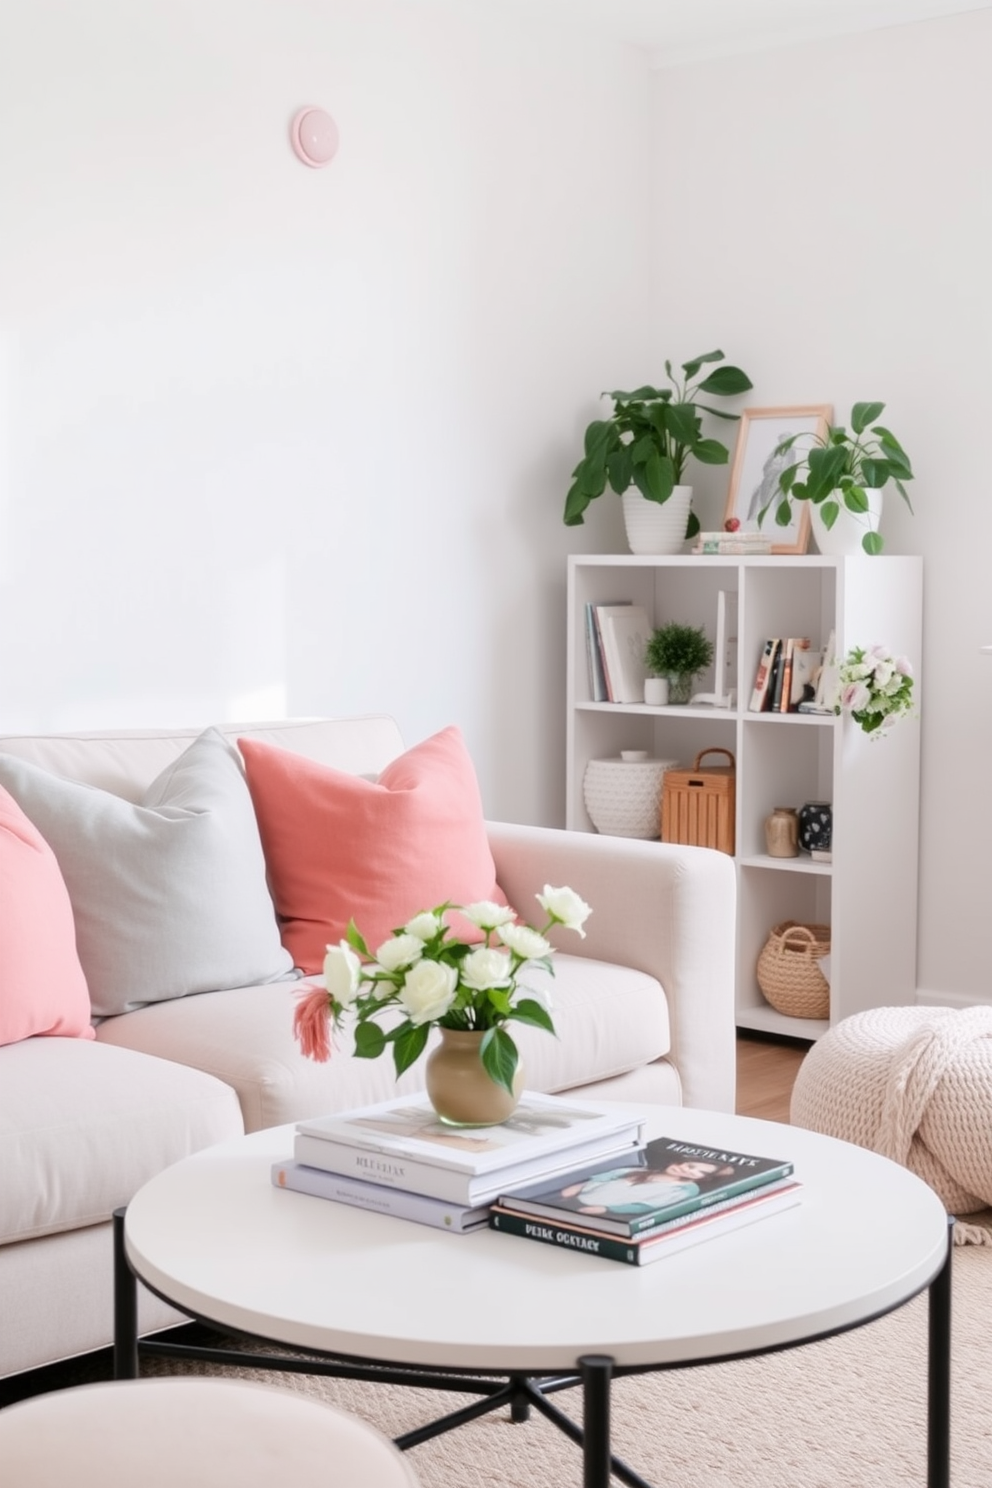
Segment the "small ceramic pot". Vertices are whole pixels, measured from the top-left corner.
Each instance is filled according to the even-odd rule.
[[[816,801],[804,803],[798,810],[799,844],[803,849],[810,852],[814,850],[830,851],[832,847],[832,806],[830,802]]]

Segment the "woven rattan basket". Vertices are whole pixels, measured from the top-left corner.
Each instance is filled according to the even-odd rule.
[[[830,953],[830,926],[820,924],[804,924],[790,920],[777,925],[772,929],[757,961],[757,980],[764,997],[778,1011],[789,1016],[822,1019],[829,1016],[829,985],[819,966],[819,960]]]

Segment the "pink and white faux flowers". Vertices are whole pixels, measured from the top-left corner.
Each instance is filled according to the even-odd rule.
[[[541,989],[527,989],[519,979],[528,966],[539,966],[554,974],[550,959],[555,950],[545,935],[556,924],[583,935],[590,908],[571,888],[546,886],[536,897],[548,919],[541,931],[519,922],[513,909],[487,901],[466,905],[447,904],[418,913],[371,954],[353,920],[349,924],[346,939],[326,950],[323,988],[309,988],[297,1001],[293,1029],[305,1056],[323,1062],[331,1056],[331,1033],[349,1014],[355,1018],[355,1052],[358,1057],[376,1058],[391,1044],[397,1076],[423,1053],[431,1026],[483,1033],[480,1048],[482,1062],[493,1081],[510,1092],[519,1056],[505,1025],[513,1020],[554,1032],[547,994]],[[475,944],[455,938],[445,916],[454,911],[481,931],[483,939]],[[384,1029],[376,1020],[381,1013],[391,1014]]]
[[[912,711],[913,668],[905,656],[894,657],[885,645],[876,644],[867,648],[855,647],[850,650],[839,667],[838,678],[840,692],[835,712],[847,711],[867,734],[888,730],[898,719]]]

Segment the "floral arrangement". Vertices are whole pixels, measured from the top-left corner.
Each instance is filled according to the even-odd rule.
[[[541,966],[553,974],[550,958],[555,950],[545,935],[557,923],[584,936],[583,924],[592,910],[571,888],[547,886],[536,896],[548,919],[542,930],[519,922],[513,909],[487,901],[464,905],[447,904],[418,913],[371,954],[353,920],[349,922],[346,939],[327,949],[323,971],[324,986],[301,995],[294,1013],[294,1031],[304,1055],[322,1063],[331,1056],[331,1029],[339,1028],[347,1016],[355,1017],[355,1055],[375,1059],[391,1044],[397,1076],[403,1073],[424,1051],[431,1026],[464,1031],[483,1031],[480,1050],[483,1065],[493,1082],[511,1093],[519,1053],[505,1025],[513,1020],[554,1032],[547,993],[525,988],[519,978],[528,966]],[[444,916],[454,910],[483,933],[482,942],[470,943],[454,938]],[[394,1014],[386,1030],[375,1020],[382,1013]]]
[[[834,712],[848,711],[866,733],[878,734],[888,729],[902,716],[912,712],[913,677],[911,664],[906,657],[894,657],[885,645],[876,644],[867,648],[853,647],[840,664],[838,675],[840,694]]]

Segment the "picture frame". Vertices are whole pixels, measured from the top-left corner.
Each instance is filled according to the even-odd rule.
[[[808,550],[811,523],[808,502],[793,503],[794,522],[787,527],[778,527],[774,520],[774,501],[762,527],[757,522],[758,513],[778,489],[778,477],[782,470],[799,460],[816,439],[825,440],[833,417],[833,406],[820,404],[744,409],[741,415],[731,470],[725,521],[735,518],[738,523],[737,533],[763,533],[773,537],[771,552],[775,554],[805,554]],[[789,437],[795,437],[795,443],[783,456],[775,455],[779,444]]]

